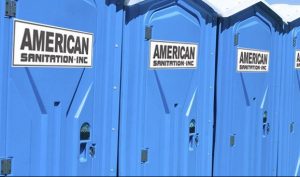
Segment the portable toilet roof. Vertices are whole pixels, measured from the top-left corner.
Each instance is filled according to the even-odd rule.
[[[270,7],[269,4],[264,1],[258,0],[221,0],[223,1],[217,0],[202,0],[210,6],[222,17],[228,17],[233,15],[250,7],[256,4],[261,2],[262,3],[269,7]]]
[[[218,14],[218,16],[226,18],[236,14],[248,8],[257,4],[261,4],[261,5],[265,6],[268,11],[271,14],[283,21],[287,23],[286,19],[284,15],[282,17],[282,13],[274,10],[265,0],[201,0],[209,6]],[[146,1],[151,1],[149,0],[125,0],[125,4],[126,6],[130,6]]]
[[[296,5],[280,4],[273,4],[275,5],[271,5],[271,7],[275,12],[279,14],[286,23],[290,23],[300,18],[300,5]]]

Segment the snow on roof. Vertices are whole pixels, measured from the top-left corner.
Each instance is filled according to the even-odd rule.
[[[281,17],[281,13],[277,13],[279,12],[273,10],[270,4],[269,4],[264,0],[201,0],[213,9],[219,16],[224,17],[228,17],[233,15],[250,7],[258,3],[262,3],[264,4],[272,10],[274,11],[274,13]],[[148,0],[125,0],[125,5],[129,6]]]
[[[270,7],[270,5],[263,0],[203,0],[203,2],[204,2],[214,9],[214,11],[218,13],[221,17],[228,17],[233,15],[256,4],[260,2],[264,3],[266,6]]]
[[[270,6],[272,7],[272,9],[278,13],[282,18],[285,22],[291,22],[300,18],[300,5],[296,5],[280,4],[274,4]]]
[[[139,3],[144,1],[146,0],[125,0],[125,2],[124,2],[126,6],[131,6]]]

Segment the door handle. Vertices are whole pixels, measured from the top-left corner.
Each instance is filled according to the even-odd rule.
[[[93,158],[95,157],[96,151],[96,144],[92,144],[92,146],[90,146],[89,151],[90,156]]]

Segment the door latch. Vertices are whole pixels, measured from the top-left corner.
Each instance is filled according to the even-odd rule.
[[[199,133],[196,133],[196,122],[194,119],[190,121],[189,128],[189,151],[194,151],[196,147],[197,148],[199,144]]]
[[[269,136],[270,130],[270,123],[268,121],[268,113],[266,110],[263,115],[263,135],[265,138],[268,134]]]

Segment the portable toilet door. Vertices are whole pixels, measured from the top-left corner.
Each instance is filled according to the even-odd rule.
[[[278,176],[300,176],[300,144],[299,140],[300,136],[300,132],[298,128],[300,124],[300,109],[299,111],[300,99],[299,101],[300,95],[299,87],[300,81],[300,71],[299,73],[300,65],[300,25],[299,20],[292,22],[289,26],[289,32],[285,36],[285,45],[286,49],[284,58],[286,63],[283,72],[284,74],[282,87],[284,88],[282,94],[284,99],[282,103],[283,108],[281,114],[282,119],[280,121],[279,145],[278,170]]]
[[[280,77],[281,57],[280,53],[282,53],[280,32],[282,31],[282,19],[264,3],[253,1],[255,2],[244,7],[239,5],[236,11],[231,9],[229,14],[223,13],[224,17],[221,21],[219,31],[218,60],[217,80],[216,135],[214,159],[214,175],[276,175],[277,159],[278,115],[278,103],[280,87],[279,82]],[[227,5],[231,6],[229,1],[226,1]]]
[[[117,161],[117,155],[119,96],[120,69],[121,49],[114,46],[121,45],[123,11],[115,5],[116,1],[88,0],[46,0],[42,1],[30,0],[24,1],[0,0],[1,13],[0,22],[1,80],[1,130],[0,152],[2,175],[91,175],[116,175]]]
[[[299,108],[300,102],[300,70],[299,72],[300,66],[300,12],[299,10],[300,6],[292,5],[287,5],[281,4],[279,5],[274,5],[271,7],[277,11],[284,19],[288,24],[286,26],[286,30],[284,34],[284,49],[283,58],[285,62],[283,66],[282,88],[282,99],[281,104],[282,108],[280,113],[279,136],[278,171],[278,176],[300,176],[300,144],[299,140],[300,136],[300,128],[299,130],[300,122],[300,112]]]
[[[124,39],[122,67],[122,90],[120,130],[119,171],[119,175],[211,175],[212,161],[213,115],[216,32],[216,19],[211,8],[201,1],[185,0],[157,1],[145,1],[127,8],[126,13],[126,23],[124,31]]]

